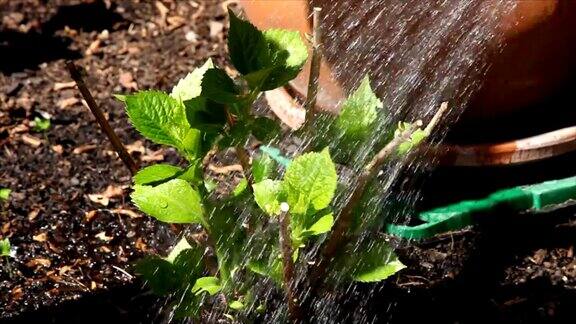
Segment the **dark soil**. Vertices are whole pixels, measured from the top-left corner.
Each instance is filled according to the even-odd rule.
[[[14,190],[9,201],[0,211],[0,238],[9,237],[16,250],[16,257],[0,261],[0,318],[10,323],[100,323],[105,322],[141,323],[162,322],[164,318],[159,311],[164,302],[151,296],[131,274],[131,263],[146,253],[163,252],[173,241],[179,229],[158,223],[138,213],[128,200],[130,174],[118,159],[81,100],[64,67],[65,60],[72,59],[87,70],[87,82],[97,100],[107,112],[110,122],[135,159],[143,165],[163,161],[178,163],[176,152],[144,141],[129,125],[121,105],[110,94],[151,88],[167,90],[182,76],[209,57],[223,64],[226,15],[219,1],[162,1],[162,6],[153,1],[0,0],[1,19],[0,36],[0,186]],[[433,323],[573,323],[576,318],[576,261],[573,250],[576,242],[576,221],[573,208],[549,213],[520,215],[505,212],[486,218],[477,226],[418,243],[399,242],[399,256],[409,268],[375,289],[377,293],[368,298],[368,287],[358,286],[350,301],[364,304],[373,322],[408,323],[424,320]],[[515,170],[440,170],[424,189],[430,199],[422,203],[424,207],[483,195],[504,185],[529,183],[569,175],[576,160],[575,156],[567,156],[562,164],[534,169],[527,166]],[[52,127],[46,132],[33,132],[32,121],[41,116],[51,116]],[[359,314],[344,315],[351,322],[360,320]],[[458,179],[458,187],[447,179]]]

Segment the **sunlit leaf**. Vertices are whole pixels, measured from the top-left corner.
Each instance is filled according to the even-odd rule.
[[[186,77],[182,78],[172,90],[170,95],[174,98],[183,101],[189,100],[196,97],[200,95],[202,90],[201,83],[205,72],[209,69],[213,68],[214,66],[211,59],[208,59],[201,67],[197,68],[191,72],[186,75]]]
[[[197,279],[193,287],[192,288],[192,292],[198,295],[206,291],[210,296],[214,295],[219,292],[222,288],[220,284],[220,280],[216,277],[202,277]]]
[[[280,213],[280,203],[279,198],[282,188],[282,183],[279,181],[267,179],[253,185],[254,193],[254,198],[259,207],[270,216],[279,215]]]
[[[337,184],[337,175],[334,163],[332,161],[329,153],[327,149],[317,153],[308,153],[298,157],[288,166],[282,183],[284,192],[292,214],[306,214],[309,208],[316,210],[320,210],[326,208],[330,203],[334,195]]]
[[[174,179],[156,186],[150,186],[134,185],[134,191],[131,195],[132,200],[140,210],[157,219],[164,222],[175,223],[195,223],[204,224],[204,213],[201,198],[198,192],[192,188],[190,184],[184,180],[178,179]]]

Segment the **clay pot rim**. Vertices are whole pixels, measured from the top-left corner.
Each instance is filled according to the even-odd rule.
[[[425,145],[421,150],[439,159],[441,165],[474,167],[516,165],[545,159],[558,156],[576,150],[576,125],[559,129],[532,136],[505,142],[470,145],[464,145],[442,144],[434,146]],[[304,122],[305,112],[286,88],[280,88],[266,92],[266,98],[271,109],[283,122],[293,129],[297,128]]]

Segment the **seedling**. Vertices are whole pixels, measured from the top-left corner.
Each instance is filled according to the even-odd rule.
[[[51,122],[49,118],[37,117],[35,117],[33,121],[33,131],[38,132],[43,132],[47,131],[50,127],[51,126]]]
[[[9,197],[11,193],[11,189],[5,188],[0,188],[0,202],[8,201]]]
[[[294,157],[284,170],[266,152],[251,156],[245,146],[252,137],[266,145],[281,135],[281,129],[278,120],[255,115],[252,106],[263,92],[283,86],[297,76],[308,58],[307,49],[298,32],[276,29],[262,31],[230,12],[228,43],[230,58],[239,75],[235,78],[209,60],[184,78],[168,93],[151,90],[116,97],[124,102],[131,122],[140,133],[153,142],[174,147],[189,162],[186,167],[158,164],[143,168],[134,177],[132,200],[140,210],[162,222],[186,224],[195,224],[204,239],[192,240],[183,237],[166,257],[150,256],[138,262],[136,269],[155,293],[172,296],[175,316],[200,317],[203,308],[222,309],[225,317],[249,320],[266,309],[268,292],[259,291],[257,283],[264,280],[275,284],[279,292],[284,291],[288,307],[286,314],[294,322],[302,320],[302,306],[317,294],[321,285],[335,287],[341,282],[375,282],[384,280],[404,267],[384,240],[378,236],[362,235],[371,226],[359,205],[384,162],[396,156],[406,154],[428,136],[435,122],[424,130],[419,129],[421,122],[400,124],[397,130],[384,136],[370,162],[361,169],[354,188],[340,189],[334,156],[342,164],[359,143],[367,139],[378,120],[385,117],[386,112],[381,101],[373,94],[368,76],[343,104],[341,114],[336,117],[318,118],[317,112],[311,115],[308,125],[317,125],[340,140],[322,144],[322,134],[303,134],[309,139],[311,151]],[[233,148],[243,169],[244,179],[229,196],[212,192],[215,183],[203,173],[203,162],[208,152]],[[338,190],[350,190],[351,195],[336,195]],[[343,201],[335,201],[335,197],[352,197]]]

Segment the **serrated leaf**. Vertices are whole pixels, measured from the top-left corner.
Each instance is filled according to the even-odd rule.
[[[186,117],[190,126],[197,129],[207,132],[218,133],[222,130],[226,122],[226,114],[224,105],[213,101],[202,96],[201,96],[185,101],[184,104],[186,108]]]
[[[371,89],[369,77],[367,75],[361,83],[357,90],[348,97],[342,105],[341,113],[334,123],[334,126],[340,134],[344,141],[352,142],[362,140],[371,132],[378,117],[378,110],[384,106]]]
[[[351,280],[363,282],[375,282],[384,280],[399,271],[405,267],[398,259],[390,245],[381,237],[376,239],[365,239],[359,243],[350,248],[341,255],[334,265],[334,270],[348,275]]]
[[[214,67],[212,60],[208,59],[202,66],[187,74],[186,77],[182,78],[172,90],[171,95],[172,97],[181,101],[185,101],[197,97],[201,94],[202,89],[201,84],[204,73],[209,69]]]
[[[259,207],[266,213],[271,216],[279,215],[281,211],[279,198],[282,188],[282,182],[275,180],[267,179],[253,185],[254,194],[254,198]]]
[[[148,256],[136,262],[135,269],[136,274],[142,276],[145,281],[155,294],[160,295],[165,295],[175,291],[181,286],[180,278],[178,277],[174,268],[170,262],[157,256]]]
[[[334,218],[332,213],[323,216],[317,221],[309,228],[305,231],[311,235],[318,235],[329,232],[331,229],[334,223]]]
[[[308,56],[308,50],[298,31],[291,31],[279,29],[271,29],[264,32],[264,38],[269,49],[270,66],[275,68],[270,73],[262,87],[264,91],[274,89],[284,85],[289,81],[293,79],[298,75],[306,61]]]
[[[222,288],[220,284],[220,280],[216,277],[202,277],[197,279],[193,287],[192,288],[192,292],[197,295],[199,295],[204,292],[206,292],[212,296],[219,292]]]
[[[0,256],[3,257],[9,257],[11,252],[11,246],[10,242],[8,238],[3,238],[5,239],[0,240]]]
[[[317,153],[308,153],[300,156],[293,160],[291,164],[287,167],[282,183],[282,191],[286,196],[286,200],[290,207],[291,214],[306,214],[310,208],[317,211],[326,208],[330,203],[334,195],[337,184],[337,175],[334,163],[332,161],[329,153],[327,149]]]
[[[273,177],[277,167],[276,161],[271,158],[268,154],[263,152],[263,153],[253,159],[252,166],[252,174],[255,182],[257,183],[269,178]]]
[[[229,306],[230,308],[236,310],[241,310],[245,307],[243,303],[242,302],[238,300],[235,300],[231,302],[230,301]]]
[[[198,192],[192,188],[190,184],[184,180],[178,179],[174,179],[156,186],[149,186],[135,185],[131,197],[136,206],[142,211],[155,218],[161,221],[171,223],[195,223],[204,224],[204,213],[201,198]]]
[[[257,117],[253,122],[251,126],[252,133],[257,139],[261,141],[266,142],[270,141],[279,136],[281,132],[281,128],[279,124],[275,121],[271,119],[264,117]]]
[[[178,242],[172,249],[166,258],[167,262],[173,263],[177,256],[183,251],[187,249],[192,249],[192,247],[184,237],[182,237]]]
[[[12,191],[11,189],[7,188],[0,188],[0,201],[8,201],[10,195]]]
[[[267,68],[270,61],[268,52],[268,48],[262,32],[249,22],[241,19],[236,16],[233,11],[229,10],[230,26],[228,33],[228,48],[231,60],[235,68],[241,73],[245,75],[257,71]]]
[[[239,102],[239,91],[237,90],[233,80],[228,75],[223,69],[213,68],[206,71],[201,83],[202,90],[201,95],[215,102],[222,104],[233,104]]]
[[[181,102],[160,91],[143,91],[135,94],[126,96],[126,110],[131,122],[134,126],[142,135],[155,142],[161,144],[170,145],[183,150],[189,150],[190,146],[188,138],[191,128],[186,119],[185,108]]]
[[[135,185],[146,185],[154,183],[161,182],[174,178],[183,171],[180,167],[175,166],[167,164],[156,164],[144,168],[138,171],[138,172],[133,178]]]

